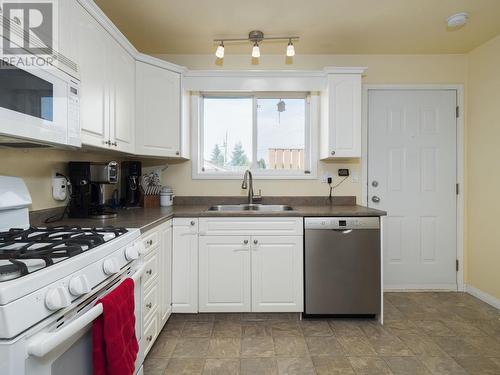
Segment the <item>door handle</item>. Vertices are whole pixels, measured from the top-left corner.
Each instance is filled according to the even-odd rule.
[[[381,202],[380,201],[380,198],[377,196],[372,196],[372,199],[371,197],[372,202],[377,203]]]

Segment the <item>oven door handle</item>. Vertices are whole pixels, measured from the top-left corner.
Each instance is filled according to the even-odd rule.
[[[103,306],[100,302],[76,320],[70,323],[66,326],[55,332],[44,332],[29,339],[27,348],[28,354],[38,357],[43,357],[84,328],[102,314],[103,310]],[[145,265],[141,265],[134,273],[131,277],[136,284],[139,281],[145,270]]]

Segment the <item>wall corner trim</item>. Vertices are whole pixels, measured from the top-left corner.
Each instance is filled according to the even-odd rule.
[[[500,309],[500,299],[493,296],[481,290],[470,285],[466,284],[466,288],[465,289],[467,293],[494,307],[498,309]]]

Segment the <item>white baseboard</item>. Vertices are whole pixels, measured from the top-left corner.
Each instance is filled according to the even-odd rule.
[[[400,292],[428,291],[457,291],[457,284],[421,284],[423,285],[417,284],[396,284],[394,285],[384,285],[384,291],[387,292],[395,291]]]
[[[498,309],[500,309],[500,299],[497,298],[470,285],[466,285],[466,292],[473,296],[494,307]]]

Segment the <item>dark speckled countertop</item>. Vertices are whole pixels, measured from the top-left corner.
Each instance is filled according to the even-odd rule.
[[[115,226],[131,228],[140,228],[144,232],[161,223],[173,217],[278,217],[312,217],[357,216],[385,216],[386,212],[362,206],[356,205],[354,197],[334,197],[333,203],[322,197],[265,197],[262,203],[267,204],[287,204],[293,207],[292,211],[271,212],[245,211],[229,212],[207,211],[210,206],[216,204],[231,204],[244,203],[244,197],[178,197],[175,205],[171,207],[120,209],[117,217],[106,219],[87,219],[67,218],[49,225],[78,225],[83,227],[90,226]],[[54,210],[33,211],[30,215],[30,223],[35,226],[46,226],[43,221],[48,217],[54,215]]]

